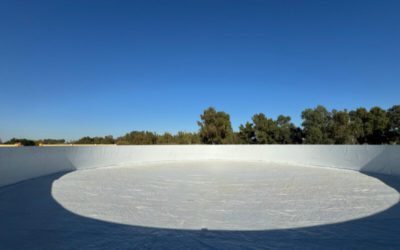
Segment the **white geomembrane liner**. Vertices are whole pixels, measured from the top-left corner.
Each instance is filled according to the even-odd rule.
[[[229,161],[193,161],[185,162],[156,163],[130,167],[113,167],[71,172],[53,182],[52,195],[64,208],[76,214],[105,221],[147,227],[182,229],[253,230],[279,229],[303,227],[341,222],[364,217],[383,211],[399,201],[399,193],[379,180],[355,171],[313,167],[304,167],[285,164]]]

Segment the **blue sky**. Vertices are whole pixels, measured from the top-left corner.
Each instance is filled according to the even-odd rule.
[[[301,124],[300,112],[306,108],[320,104],[337,109],[379,106],[387,108],[400,102],[400,1],[225,1],[219,0],[175,1],[15,1],[0,1],[0,137],[3,141],[13,137],[74,139],[87,135],[121,135],[132,130],[149,130],[159,132],[196,131],[198,117],[206,107],[213,106],[230,114],[234,129],[251,118],[253,114],[261,112],[274,119],[280,114],[290,115],[296,124]]]

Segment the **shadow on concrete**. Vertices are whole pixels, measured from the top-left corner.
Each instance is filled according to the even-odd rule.
[[[183,230],[152,228],[119,224],[83,217],[70,212],[61,206],[52,196],[52,183],[68,172],[64,172],[34,179],[5,187],[0,189],[0,249],[273,249],[277,248],[300,249],[400,249],[400,202],[390,208],[368,217],[344,222],[303,228],[257,231],[198,230]],[[378,179],[399,192],[400,188],[400,181],[398,177],[372,174],[366,174]]]

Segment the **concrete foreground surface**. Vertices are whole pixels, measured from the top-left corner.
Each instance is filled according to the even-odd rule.
[[[399,200],[400,178],[392,176],[364,174],[355,171],[281,164],[228,161],[190,161],[184,162],[170,162],[128,167],[112,167],[60,173],[34,179],[0,188],[0,249],[273,249],[277,248],[298,249],[367,249],[400,249],[400,211]]]

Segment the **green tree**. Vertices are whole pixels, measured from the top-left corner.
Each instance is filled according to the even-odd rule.
[[[350,124],[352,136],[356,139],[359,144],[362,144],[367,143],[367,136],[368,132],[370,129],[368,123],[370,118],[369,117],[369,112],[364,108],[359,108],[354,111],[350,111],[349,114],[350,120]]]
[[[115,144],[115,140],[112,135],[107,135],[109,136],[105,136],[103,139],[101,144]]]
[[[148,145],[157,144],[157,136],[155,133],[147,131],[133,131],[129,133],[128,133],[121,137],[117,138],[116,143],[120,145]]]
[[[253,116],[252,120],[254,125],[256,141],[260,144],[276,144],[278,139],[278,128],[275,122],[270,118],[268,118],[262,113]]]
[[[303,142],[303,131],[300,127],[296,127],[296,126],[292,128],[291,129],[291,138],[292,144],[302,144]]]
[[[252,123],[246,122],[246,124],[244,125],[240,125],[239,130],[238,137],[239,143],[244,144],[256,144],[257,142],[255,131],[254,127]]]
[[[385,110],[382,109],[378,107],[374,107],[369,110],[370,116],[369,125],[370,129],[368,134],[367,136],[367,140],[369,144],[383,144],[388,142],[387,137],[387,131],[389,131],[389,118]]]
[[[44,139],[40,140],[37,140],[36,143],[37,145],[44,144],[64,144],[66,142],[65,139]]]
[[[349,113],[346,110],[342,111],[333,110],[332,112],[332,116],[330,124],[330,139],[332,139],[334,144],[356,144],[357,140],[355,136],[353,135],[352,130],[351,122]]]
[[[35,141],[29,139],[21,138],[22,139],[18,138],[14,138],[10,139],[11,140],[5,142],[5,144],[11,144],[9,145],[16,144],[21,144],[23,146],[34,146],[36,145]]]
[[[333,143],[333,140],[329,138],[329,128],[331,120],[331,114],[327,111],[325,107],[320,105],[313,109],[307,109],[302,112],[302,117],[303,121],[302,125],[306,144],[329,144]]]
[[[177,144],[200,144],[201,142],[199,135],[196,133],[194,133],[182,132],[181,131],[176,134],[178,135],[175,135],[175,140]]]
[[[200,127],[199,135],[202,142],[206,144],[229,144],[233,143],[233,131],[231,126],[230,117],[227,113],[221,111],[217,112],[214,107],[210,107],[204,111],[204,113],[200,116],[201,120],[197,123]]]
[[[389,142],[395,144],[400,144],[400,105],[396,105],[387,110],[389,111],[387,113],[389,120],[389,125],[388,134]]]
[[[158,137],[157,144],[176,144],[175,141],[175,140],[174,136],[170,133],[167,132],[162,135]]]
[[[295,124],[291,123],[291,119],[290,116],[279,115],[276,121],[277,130],[277,134],[275,137],[278,143],[281,144],[290,144],[294,143],[295,136],[293,134],[296,130]]]
[[[252,119],[253,123],[248,122],[244,125],[240,125],[238,135],[239,143],[246,144],[277,144],[275,143],[283,144],[302,143],[302,133],[301,129],[297,127],[291,122],[291,118],[288,116],[279,115],[276,121],[270,118],[267,118],[264,114],[260,113],[253,116]]]
[[[73,143],[78,144],[114,144],[115,142],[114,138],[110,135],[109,136],[101,137],[91,137],[87,136],[83,137]]]
[[[94,139],[88,136],[84,136],[86,137],[83,137],[74,142],[74,143],[79,144],[94,144]]]

